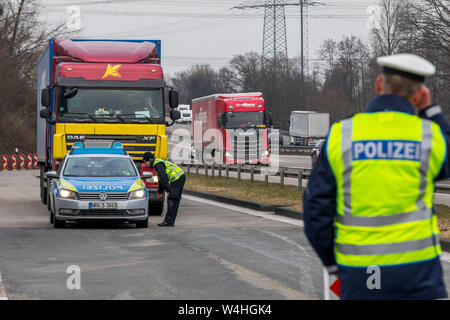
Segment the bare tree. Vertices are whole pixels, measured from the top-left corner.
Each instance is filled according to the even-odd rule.
[[[51,26],[40,21],[36,0],[3,0],[0,6],[0,69],[3,75],[0,85],[0,152],[11,152],[15,146],[27,152],[33,152],[35,148],[35,132],[36,116],[35,112],[36,62],[43,48],[49,39],[64,33],[63,24]]]
[[[400,51],[407,41],[408,27],[405,22],[409,14],[408,7],[409,9],[409,3],[405,0],[379,0],[379,14],[376,18],[374,27],[371,31],[372,36],[373,46],[376,50],[376,55],[391,55]]]

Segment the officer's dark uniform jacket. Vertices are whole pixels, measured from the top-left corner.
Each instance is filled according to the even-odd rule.
[[[367,284],[368,277],[367,268],[357,267],[339,264],[338,269],[338,275],[342,282],[341,287],[341,299],[435,299],[448,297],[443,280],[442,269],[438,256],[428,260],[411,263],[401,263],[397,265],[393,264],[386,266],[381,265],[381,289],[369,290]],[[313,169],[304,198],[304,210],[305,232],[309,240],[325,266],[333,266],[337,264],[335,242],[336,233],[335,222],[337,215],[337,185],[336,178],[326,152],[330,137],[329,136]],[[379,95],[370,102],[366,112],[369,113],[390,111],[399,112],[403,114],[414,114],[414,109],[407,99],[394,95]],[[434,105],[419,112],[420,118],[428,118],[438,124],[445,139],[444,143],[448,151],[450,136],[450,126],[442,114],[438,112],[430,112]],[[439,174],[435,177],[438,180],[450,177],[450,163],[446,154]]]

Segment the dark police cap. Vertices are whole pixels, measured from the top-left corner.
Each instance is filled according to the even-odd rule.
[[[154,154],[150,152],[145,152],[147,153],[144,153],[143,157],[143,161],[150,161],[154,159],[155,158]]]

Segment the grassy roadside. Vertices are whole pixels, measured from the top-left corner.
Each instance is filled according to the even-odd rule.
[[[250,180],[243,180],[239,181],[235,178],[230,178],[227,180],[224,176],[220,180],[217,176],[213,178],[211,176],[207,177],[200,175],[190,174],[187,176],[185,188],[193,190],[211,193],[265,204],[269,205],[286,206],[296,210],[302,211],[302,201],[303,195],[295,186],[286,186],[281,189],[279,184],[271,183],[266,187],[263,182],[259,181],[250,182]]]
[[[282,189],[279,184],[271,183],[265,187],[264,182],[256,181],[252,183],[248,180],[243,180],[239,181],[235,178],[229,178],[228,180],[223,177],[220,180],[217,176],[213,178],[211,176],[207,177],[203,175],[198,175],[192,174],[187,174],[187,178],[185,188],[198,191],[231,197],[244,200],[262,203],[269,205],[273,205],[284,206],[299,211],[303,210],[302,204],[303,194],[294,186],[286,186]],[[440,238],[450,239],[450,207],[442,205],[437,205],[436,208],[439,219],[439,227],[441,231]]]

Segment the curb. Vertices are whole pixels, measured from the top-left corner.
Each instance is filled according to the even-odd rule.
[[[296,219],[303,220],[303,212],[298,211],[291,209],[279,207],[276,207],[274,211],[274,214],[283,216]]]
[[[273,211],[278,207],[271,205],[266,205],[254,202],[223,196],[220,196],[208,193],[188,189],[184,189],[183,192],[184,194],[196,196],[200,197],[219,202],[240,206],[251,209],[263,211]]]

